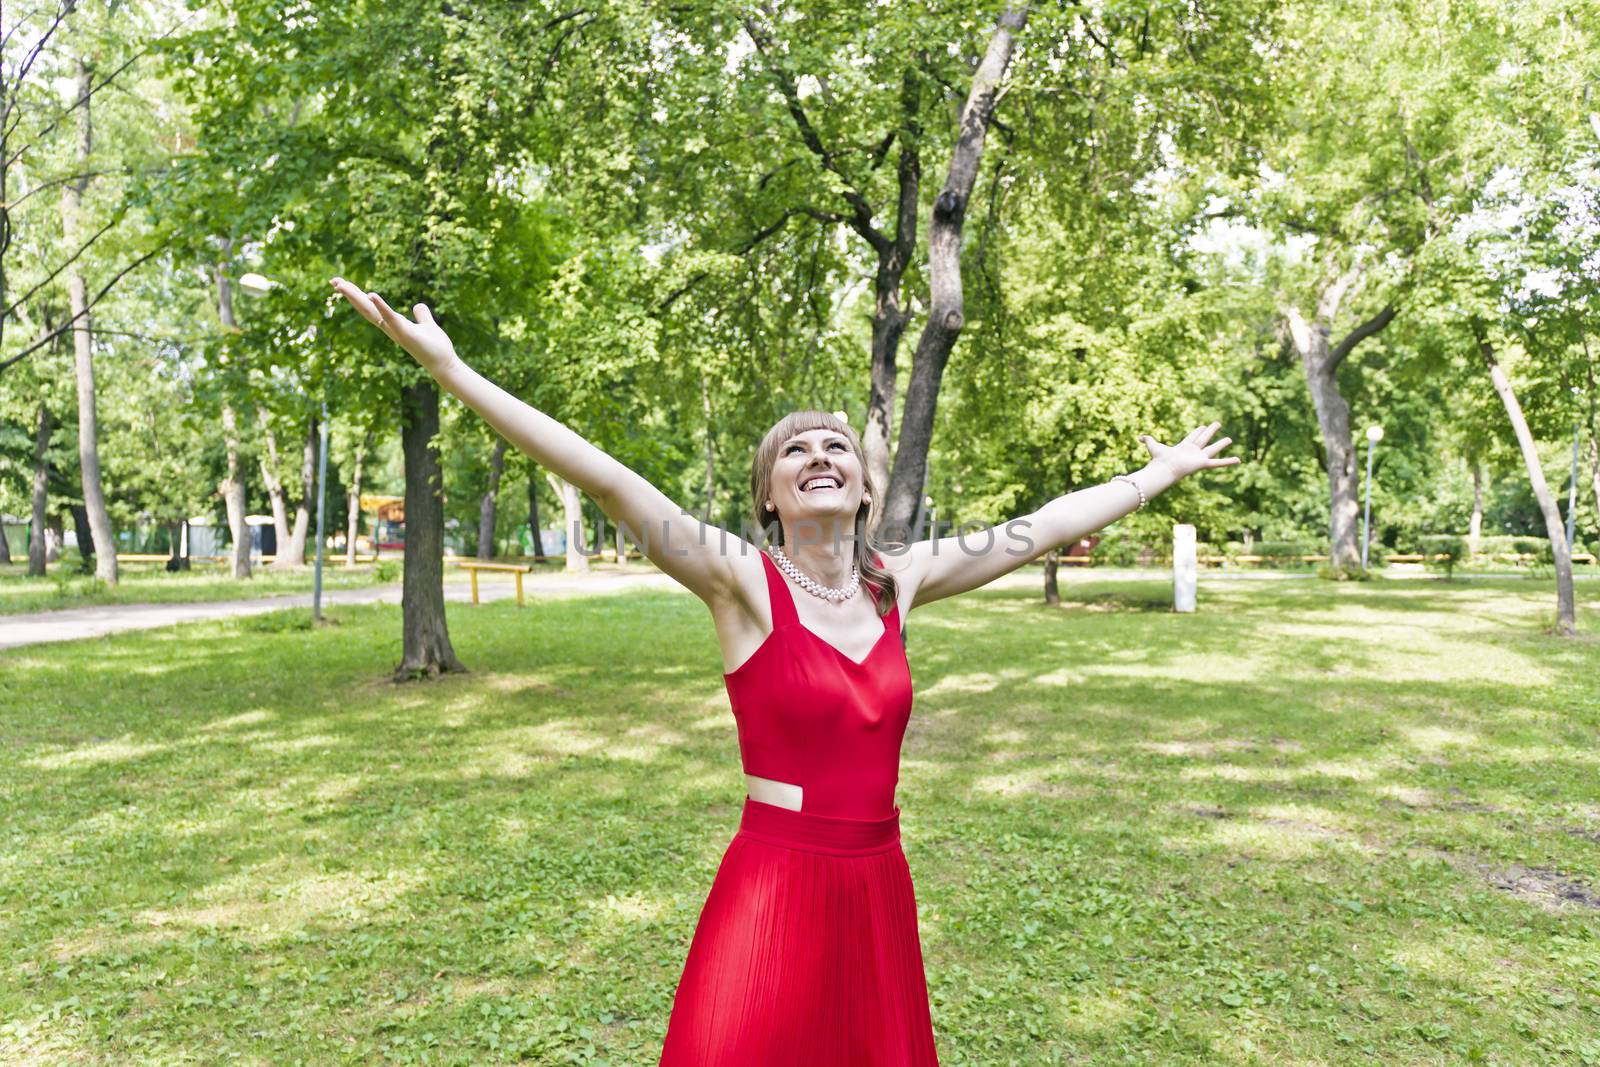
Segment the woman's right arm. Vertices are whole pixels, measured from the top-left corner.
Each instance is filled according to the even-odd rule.
[[[505,439],[547,469],[591,496],[611,520],[625,527],[644,553],[663,571],[713,606],[725,603],[738,586],[734,562],[736,553],[757,551],[738,537],[688,515],[650,482],[566,426],[515,397],[467,366],[456,354],[452,343],[422,303],[414,307],[415,322],[392,310],[377,293],[364,292],[344,279],[334,278],[332,286],[366,318],[416,359],[440,384],[484,418]]]

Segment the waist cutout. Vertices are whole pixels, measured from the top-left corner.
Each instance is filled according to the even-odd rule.
[[[876,819],[858,819],[805,813],[755,800],[746,796],[738,834],[784,847],[833,855],[866,855],[898,848],[900,840],[898,806],[890,815]]]

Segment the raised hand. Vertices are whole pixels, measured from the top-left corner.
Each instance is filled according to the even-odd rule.
[[[420,303],[413,306],[415,322],[390,308],[378,293],[363,291],[344,279],[336,277],[330,280],[333,288],[370,322],[406,351],[431,374],[438,375],[460,361],[450,339],[434,320],[427,306]]]
[[[1140,435],[1139,439],[1151,453],[1154,461],[1159,461],[1170,469],[1176,481],[1200,470],[1237,465],[1242,461],[1239,457],[1215,458],[1231,442],[1231,438],[1225,437],[1215,442],[1207,443],[1220,426],[1220,421],[1194,428],[1179,444],[1170,446],[1160,443],[1149,435]]]

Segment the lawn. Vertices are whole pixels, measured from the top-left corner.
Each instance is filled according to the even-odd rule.
[[[120,563],[118,584],[111,586],[79,570],[76,561],[52,564],[44,578],[28,577],[25,557],[19,562],[0,567],[0,615],[112,604],[207,602],[312,592],[313,572],[309,566],[299,571],[276,572],[270,567],[257,566],[248,580],[234,580],[229,572],[212,563],[195,563],[190,571],[169,573],[161,563]],[[382,572],[372,565],[360,564],[348,570],[341,564],[325,564],[323,578],[324,589],[362,588],[379,584],[399,584],[401,563],[384,561]]]
[[[1167,613],[1160,581],[1072,581],[1058,610],[1027,590],[991,589],[916,611],[908,642],[918,699],[906,743],[899,801],[918,898],[935,1026],[943,1064],[1600,1064],[1600,625],[1585,585],[1577,640],[1551,638],[1548,581],[1207,582],[1195,616]],[[0,653],[0,1063],[498,1063],[654,1065],[690,934],[742,800],[737,749],[709,617],[689,595],[632,591],[625,595],[449,607],[454,643],[471,674],[397,687],[398,607],[341,607],[315,632],[294,612]]]

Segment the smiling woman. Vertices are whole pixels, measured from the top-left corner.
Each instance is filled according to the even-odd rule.
[[[694,519],[639,475],[559,422],[518,400],[466,366],[425,305],[414,305],[415,321],[393,311],[379,296],[335,278],[332,284],[354,307],[520,450],[594,498],[609,518],[635,532],[647,557],[707,603],[718,636],[748,790],[738,830],[728,846],[699,919],[672,1007],[660,1063],[664,1067],[741,1067],[748,1064],[871,1064],[881,1067],[929,1067],[937,1064],[911,878],[900,842],[896,789],[902,739],[913,707],[902,617],[917,606],[985,585],[1044,552],[1109,524],[1192,472],[1239,462],[1216,457],[1229,439],[1208,443],[1218,424],[1198,427],[1175,447],[1140,437],[1153,459],[1141,470],[1065,496],[990,531],[986,541],[956,537],[905,544],[878,543],[872,532],[876,497],[860,441],[846,422],[826,412],[807,410],[787,414],[759,442],[752,464],[753,541]]]

